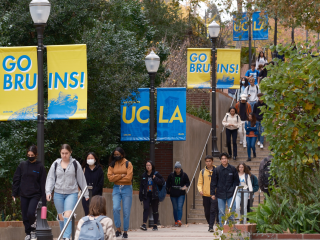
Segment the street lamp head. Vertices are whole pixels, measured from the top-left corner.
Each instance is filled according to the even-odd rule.
[[[29,3],[30,13],[35,24],[44,24],[47,22],[50,12],[51,5],[49,1],[47,0],[32,0],[30,4]]]
[[[214,21],[208,26],[210,37],[213,38],[217,38],[219,34],[220,30],[220,26]]]
[[[151,51],[151,52],[145,59],[145,61],[146,67],[149,73],[156,73],[158,70],[160,63],[160,57],[153,52],[155,51]]]

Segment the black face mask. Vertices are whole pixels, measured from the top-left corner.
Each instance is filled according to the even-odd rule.
[[[28,157],[28,160],[31,162],[35,160],[35,157]]]
[[[120,156],[115,156],[112,158],[116,161],[118,161],[122,159],[122,157]]]

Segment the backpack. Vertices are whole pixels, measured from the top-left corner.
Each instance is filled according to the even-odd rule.
[[[160,190],[158,185],[157,184],[158,194],[159,200],[160,202],[164,201],[165,198],[167,193],[166,188],[166,181],[164,185],[163,185],[161,190]],[[156,170],[154,174],[157,174],[158,173]]]
[[[126,163],[126,167],[127,169],[130,161],[127,160]],[[133,184],[133,178],[132,176],[132,181],[131,181]]]
[[[270,178],[270,173],[271,159],[267,159],[269,160],[264,164],[263,169],[262,177],[263,185],[265,188],[268,188],[269,184],[273,181],[272,180],[268,178]]]
[[[77,164],[77,160],[75,160],[71,163],[73,163],[75,170],[75,178],[77,182],[77,171],[78,165]],[[56,171],[58,164],[59,163],[55,162],[54,171],[55,181],[55,183],[57,178]],[[78,183],[78,187],[81,189],[80,185]]]
[[[102,226],[100,222],[103,219],[108,217],[104,216],[100,216],[97,218],[93,220],[90,220],[88,216],[82,218],[82,219],[84,222],[80,229],[79,240],[104,240],[104,232]]]

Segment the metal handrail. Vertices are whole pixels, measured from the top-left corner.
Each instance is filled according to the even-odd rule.
[[[230,205],[228,210],[229,212],[230,213],[232,209],[234,203],[238,190],[238,189],[242,189],[245,187],[243,186],[236,186],[236,189],[235,189],[233,197]],[[227,220],[226,218],[224,225],[228,224],[227,223]]]
[[[65,223],[64,227],[61,232],[57,240],[60,240],[64,233],[67,227],[71,220],[74,216],[75,211],[83,197],[85,193],[88,189],[92,190],[94,188],[91,186],[86,186],[84,190],[82,192],[74,208],[71,213],[71,214],[68,219],[66,225]],[[74,239],[74,228],[73,231],[73,238],[71,239]],[[73,225],[74,223],[74,218],[73,220]]]

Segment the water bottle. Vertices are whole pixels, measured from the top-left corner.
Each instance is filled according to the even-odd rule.
[[[47,217],[47,207],[45,206],[44,205],[41,209],[41,219],[46,219]]]

